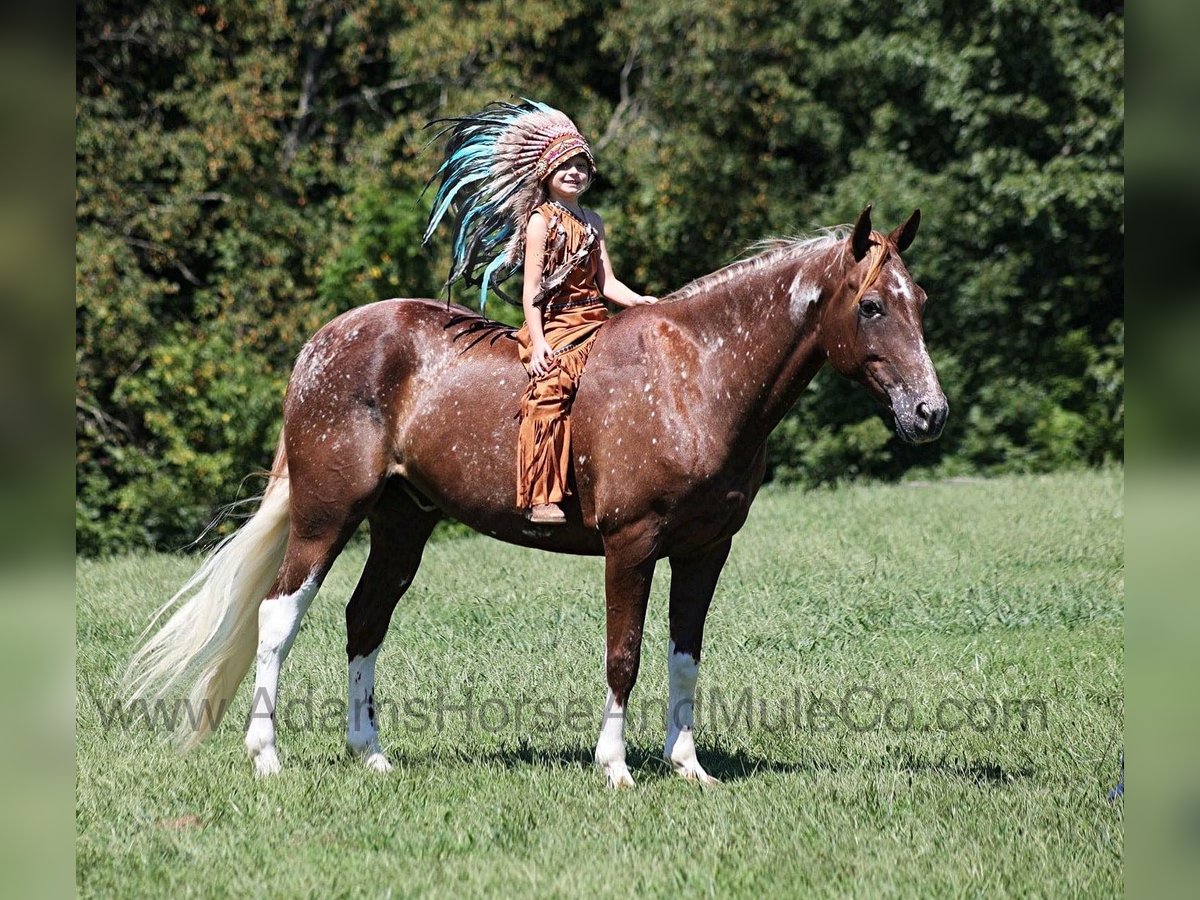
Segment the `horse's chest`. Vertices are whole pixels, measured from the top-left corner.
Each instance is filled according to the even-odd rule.
[[[691,489],[668,514],[663,526],[666,532],[675,536],[674,543],[684,542],[700,546],[730,537],[744,525],[765,471],[765,448],[760,450],[742,466],[727,468],[711,477],[696,482]]]
[[[678,518],[687,521],[708,521],[713,523],[714,532],[731,534],[743,525],[754,495],[754,490],[747,479],[725,479],[719,478],[697,487],[678,508]]]

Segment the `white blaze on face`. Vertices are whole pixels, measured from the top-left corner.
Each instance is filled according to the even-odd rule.
[[[347,745],[351,751],[362,758],[368,768],[380,772],[391,771],[391,766],[383,753],[379,743],[374,696],[376,663],[380,648],[377,648],[368,655],[355,657],[348,664]]]
[[[605,774],[608,786],[613,788],[634,787],[634,782],[625,762],[625,745],[624,738],[625,710],[616,700],[610,688],[604,707],[604,715],[595,751],[595,763]]]
[[[919,325],[913,337],[918,353],[910,363],[911,371],[905,373],[905,380],[894,385],[889,394],[897,427],[903,434],[918,435],[918,406],[923,403],[931,409],[944,409],[946,404],[933,363],[929,356]],[[907,270],[901,265],[889,267],[887,288],[899,301],[908,304],[915,304],[918,290]]]
[[[280,669],[299,629],[300,623],[319,587],[319,581],[311,575],[294,594],[265,599],[259,607],[258,626],[257,666],[250,721],[245,740],[246,747],[254,762],[257,773],[261,775],[275,774],[281,768],[275,746],[275,728],[274,717],[278,702],[278,684]]]
[[[906,301],[912,303],[915,299],[915,292],[911,278],[905,271],[897,268],[892,268],[891,273],[891,290]]]

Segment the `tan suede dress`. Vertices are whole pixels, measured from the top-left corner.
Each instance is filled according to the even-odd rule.
[[[588,226],[559,204],[547,203],[537,209],[547,221],[548,229],[543,271],[552,271],[562,260],[581,251],[591,239],[592,245],[584,260],[572,268],[563,282],[548,292],[541,304],[544,336],[555,353],[549,373],[537,378],[529,368],[532,352],[531,340],[527,323],[517,333],[520,358],[531,378],[520,403],[517,457],[517,505],[520,509],[560,501],[571,492],[568,483],[571,437],[570,408],[597,331],[609,316],[597,283],[601,268],[600,243]]]

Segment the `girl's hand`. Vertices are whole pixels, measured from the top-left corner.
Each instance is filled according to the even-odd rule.
[[[530,367],[536,377],[542,377],[547,374],[554,363],[554,352],[548,343],[544,339],[533,344],[530,363]]]
[[[654,304],[658,302],[658,298],[654,296],[648,295],[642,295],[639,300],[639,305]]]

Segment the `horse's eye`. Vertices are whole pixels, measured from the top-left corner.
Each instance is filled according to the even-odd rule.
[[[860,302],[860,314],[865,318],[870,319],[878,317],[883,314],[883,307],[879,300],[868,298]]]

